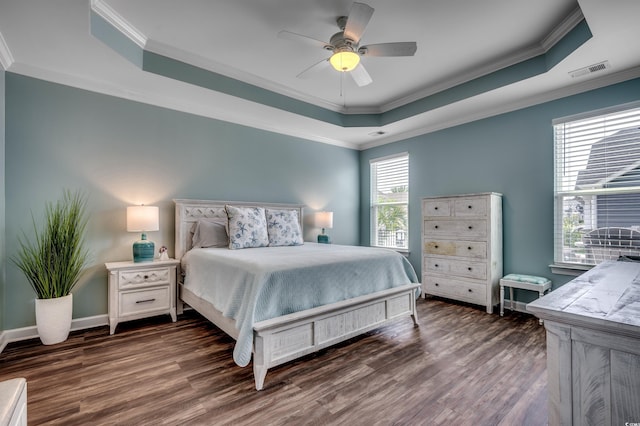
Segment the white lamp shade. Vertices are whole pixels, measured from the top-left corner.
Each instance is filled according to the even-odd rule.
[[[314,216],[314,224],[316,228],[321,228],[328,229],[332,228],[333,224],[333,212],[321,211],[323,212],[316,212]]]
[[[146,206],[131,206],[127,207],[127,231],[134,232],[155,231],[159,230],[159,208],[156,206]]]

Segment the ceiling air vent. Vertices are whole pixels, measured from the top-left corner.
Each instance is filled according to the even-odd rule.
[[[605,61],[595,64],[579,69],[570,72],[571,77],[574,78],[582,76],[600,71],[607,69],[611,67],[610,63],[608,61]]]

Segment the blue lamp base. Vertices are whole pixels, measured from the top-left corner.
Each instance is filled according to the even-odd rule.
[[[142,233],[142,240],[134,242],[133,247],[133,259],[134,263],[141,262],[149,262],[154,260],[155,249],[155,245],[152,241],[146,240],[146,234]]]
[[[324,234],[319,234],[317,237],[317,242],[320,243],[326,244],[330,244],[330,240],[328,235]]]

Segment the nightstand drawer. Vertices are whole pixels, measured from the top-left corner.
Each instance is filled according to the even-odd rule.
[[[130,289],[140,287],[147,287],[151,285],[162,285],[164,284],[169,285],[171,276],[171,272],[169,267],[164,268],[158,268],[140,269],[129,271],[119,271],[119,289]]]
[[[121,316],[144,313],[163,310],[167,311],[171,308],[170,286],[138,291],[123,292],[119,294],[120,299],[119,304],[120,309],[119,314]]]

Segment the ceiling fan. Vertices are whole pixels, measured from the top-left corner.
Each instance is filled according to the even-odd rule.
[[[374,12],[374,8],[362,3],[354,2],[348,16],[337,17],[337,24],[341,31],[331,36],[329,43],[303,35],[283,30],[277,34],[281,38],[302,41],[322,48],[329,51],[334,52],[332,56],[317,63],[302,71],[297,77],[305,78],[332,65],[335,70],[342,72],[349,72],[358,86],[365,86],[371,83],[372,79],[360,61],[360,57],[378,57],[413,56],[417,49],[417,42],[394,42],[359,46],[360,40]]]

